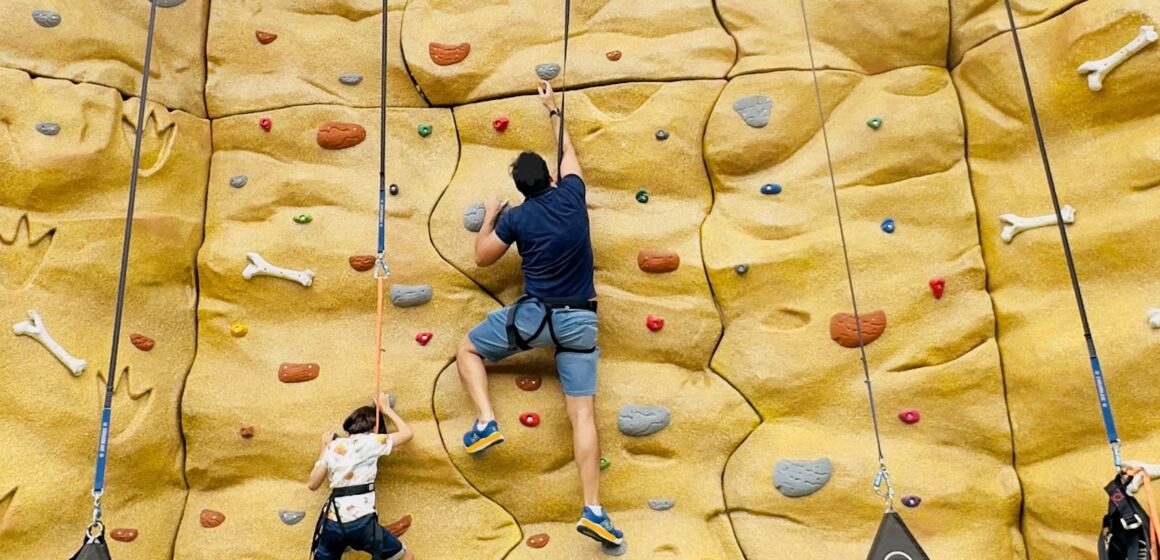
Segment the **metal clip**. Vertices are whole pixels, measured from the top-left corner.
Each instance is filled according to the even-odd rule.
[[[885,500],[885,511],[888,512],[894,511],[893,505],[894,497],[894,489],[889,472],[884,462],[880,462],[880,467],[874,479],[874,493]]]
[[[1143,522],[1139,515],[1134,515],[1135,522],[1130,523],[1123,518],[1120,519],[1121,523],[1126,530],[1133,530],[1137,529],[1141,527]]]
[[[384,258],[384,254],[379,254],[376,259],[373,276],[377,279],[378,278],[388,279],[390,276],[390,270]]]

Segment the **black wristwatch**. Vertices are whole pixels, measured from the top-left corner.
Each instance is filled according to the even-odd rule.
[[[551,109],[549,112],[549,118],[554,117],[552,116],[557,116],[561,115],[560,111],[557,109]]]

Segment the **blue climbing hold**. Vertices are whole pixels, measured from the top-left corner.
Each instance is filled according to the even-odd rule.
[[[881,223],[881,228],[885,233],[890,234],[894,233],[896,229],[896,221],[892,218],[887,218]]]
[[[782,186],[778,184],[766,184],[761,187],[761,193],[765,195],[776,195],[782,193]]]

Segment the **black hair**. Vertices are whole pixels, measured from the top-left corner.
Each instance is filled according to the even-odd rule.
[[[551,176],[546,162],[541,156],[533,152],[522,152],[511,165],[511,174],[518,190],[526,197],[534,196],[551,186]]]
[[[376,412],[376,407],[368,405],[359,408],[352,412],[343,422],[343,429],[350,435],[373,432],[375,428]],[[379,416],[379,433],[386,433],[386,420],[380,412]]]

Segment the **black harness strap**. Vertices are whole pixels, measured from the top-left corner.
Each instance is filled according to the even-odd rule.
[[[1151,547],[1156,545],[1150,542],[1150,521],[1147,514],[1137,500],[1128,494],[1126,483],[1122,477],[1118,475],[1104,488],[1109,497],[1108,513],[1104,518],[1098,544],[1099,560],[1144,560],[1148,558]]]
[[[508,311],[506,327],[508,339],[509,350],[532,350],[530,343],[542,334],[543,330],[547,328],[557,354],[562,353],[592,353],[596,351],[596,346],[584,349],[576,349],[563,346],[556,335],[553,323],[554,312],[558,310],[582,310],[596,312],[598,307],[597,302],[581,299],[542,299],[525,295],[512,305]],[[515,324],[519,307],[528,304],[538,305],[544,309],[544,316],[537,328],[528,338],[524,338]]]
[[[324,504],[317,522],[311,546],[311,558],[313,558],[319,544],[329,512],[333,511],[337,523],[345,538],[346,534],[344,525],[339,510],[336,506],[336,498],[356,496],[375,492],[375,483],[366,484],[344,487],[332,488],[330,495]],[[372,560],[379,560],[379,547],[376,539],[372,548]],[[378,525],[377,513],[371,523]]]

